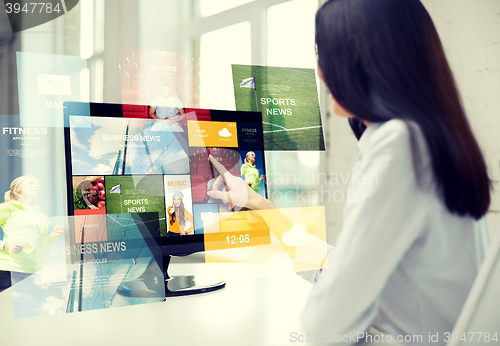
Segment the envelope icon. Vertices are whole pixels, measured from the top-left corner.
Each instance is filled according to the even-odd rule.
[[[71,95],[71,83],[69,75],[61,75],[43,74],[39,74],[38,77],[39,94],[50,95]]]

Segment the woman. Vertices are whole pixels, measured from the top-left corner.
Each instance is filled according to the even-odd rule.
[[[191,213],[186,209],[182,200],[185,197],[181,191],[174,191],[173,197],[172,206],[168,207],[167,211],[169,215],[169,219],[168,236],[181,236],[189,234],[193,231],[193,218]],[[186,222],[189,220],[192,224],[185,230]]]
[[[262,174],[259,178],[259,172],[254,163],[255,161],[255,154],[253,151],[249,151],[246,155],[245,161],[241,168],[241,175],[245,175],[245,182],[257,193],[259,189],[259,184],[263,181],[264,177]]]
[[[49,227],[47,217],[41,212],[38,205],[32,203],[32,200],[38,196],[39,188],[38,178],[31,176],[22,176],[13,180],[10,185],[10,190],[5,193],[5,202],[0,205],[0,226],[5,234],[0,244],[0,291],[5,289],[41,269],[44,261],[47,246],[63,234],[62,226],[56,225],[49,236],[48,231]]]
[[[475,246],[477,238],[488,238],[484,216],[490,204],[490,184],[484,159],[464,113],[450,68],[431,18],[418,0],[331,0],[322,6],[316,17],[316,38],[319,75],[332,93],[334,113],[348,118],[359,139],[357,157],[344,210],[343,226],[329,261],[329,268],[313,287],[301,320],[309,335],[326,333],[342,344],[352,344],[372,326],[392,335],[421,335],[420,343],[426,344],[429,334],[439,334],[438,346],[446,343],[476,275],[483,253]],[[210,193],[253,209],[274,208],[273,204],[254,193],[236,178],[224,173],[229,192]],[[378,178],[367,185],[360,182],[359,175]]]

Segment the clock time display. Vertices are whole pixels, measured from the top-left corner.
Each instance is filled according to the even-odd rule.
[[[227,240],[227,244],[229,245],[240,244],[248,243],[250,242],[250,238],[249,234],[241,234],[238,236],[234,235],[228,236],[225,238]]]

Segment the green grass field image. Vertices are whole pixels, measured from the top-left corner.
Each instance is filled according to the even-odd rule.
[[[314,69],[307,69],[276,67],[241,65],[232,65],[233,83],[236,109],[240,111],[262,111],[265,150],[324,150],[324,143],[315,74]],[[242,81],[251,77],[255,77],[256,93],[251,83],[247,83],[247,87],[239,87]]]
[[[106,204],[107,214],[127,214],[134,213],[157,212],[160,222],[160,232],[161,236],[166,236],[165,207],[163,183],[163,175],[135,175],[131,176],[105,176]],[[111,193],[111,190],[118,186],[121,188],[121,200],[119,193]]]

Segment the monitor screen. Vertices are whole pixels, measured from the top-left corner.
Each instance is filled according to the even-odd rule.
[[[245,209],[236,209],[223,201],[210,198],[208,194],[219,174],[208,158],[210,154],[233,175],[240,176],[257,192],[267,198],[265,180],[260,177],[265,174],[262,121],[262,115],[258,112],[226,111],[183,108],[180,113],[181,121],[167,121],[150,117],[150,106],[68,102],[65,109],[65,133],[68,211],[75,218],[75,229],[72,233],[72,242],[96,248],[107,247],[133,247],[137,239],[152,239],[161,247],[163,255],[181,255],[200,251],[259,245],[270,243],[269,226],[253,212]],[[244,167],[247,156],[255,160]]]

